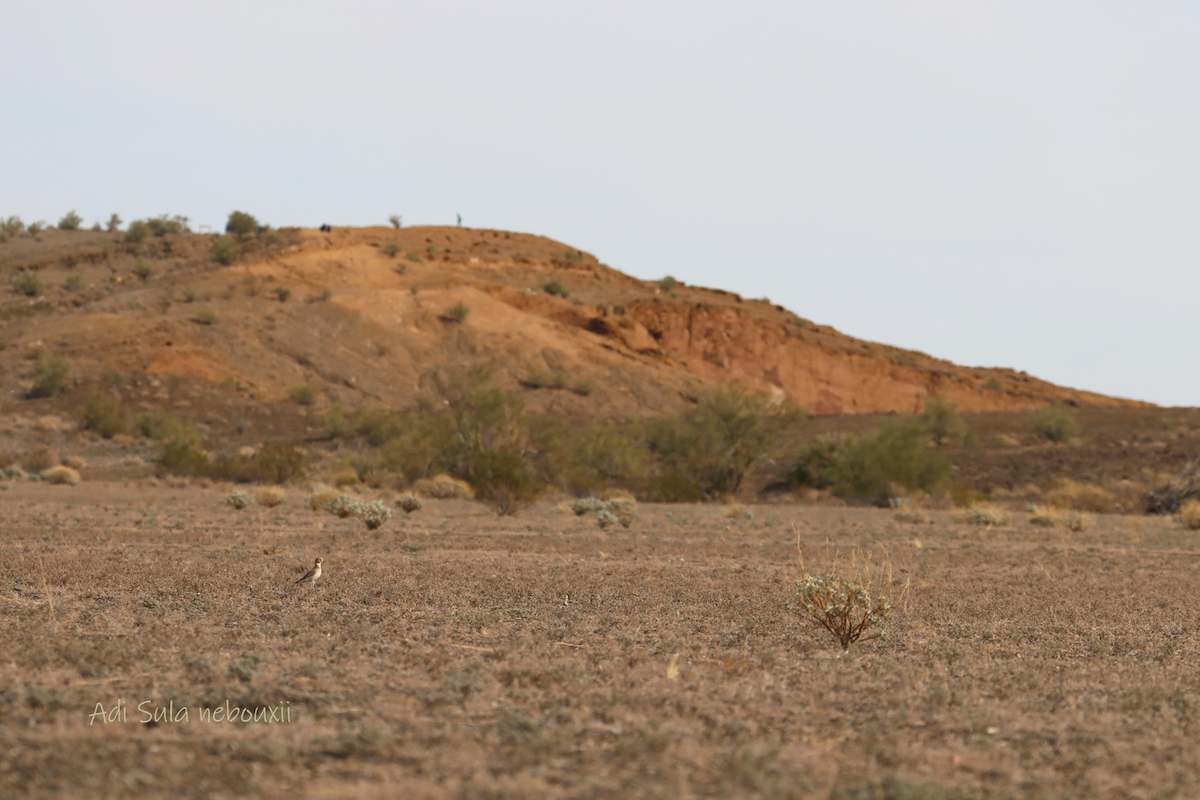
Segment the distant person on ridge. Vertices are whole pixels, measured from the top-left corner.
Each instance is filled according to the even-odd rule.
[[[461,214],[457,214],[457,223],[458,227],[462,227],[462,219]]]

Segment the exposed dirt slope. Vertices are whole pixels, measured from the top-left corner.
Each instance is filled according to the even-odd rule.
[[[1147,405],[1061,387],[1008,369],[965,368],[919,353],[854,339],[773,305],[722,291],[679,285],[670,291],[610,269],[594,257],[544,237],[499,231],[432,227],[288,231],[246,242],[240,262],[224,267],[209,260],[210,236],[185,233],[128,245],[115,233],[46,231],[37,242],[25,235],[0,245],[0,267],[10,279],[34,273],[46,288],[39,297],[8,290],[0,298],[0,385],[11,394],[25,391],[32,382],[32,357],[38,350],[67,357],[77,384],[100,380],[114,373],[158,375],[142,385],[142,401],[280,407],[293,387],[307,384],[318,391],[317,411],[328,401],[409,406],[437,368],[492,359],[500,383],[524,389],[530,410],[573,415],[650,413],[678,408],[706,386],[732,380],[793,401],[819,414],[915,411],[927,395],[940,394],[970,411],[1023,409],[1057,399],[1080,407]],[[528,388],[529,378],[537,373],[562,375],[566,388]],[[457,302],[470,310],[461,323],[445,317]],[[542,287],[557,280],[570,297],[552,296]],[[203,325],[201,311],[215,313],[215,322]]]

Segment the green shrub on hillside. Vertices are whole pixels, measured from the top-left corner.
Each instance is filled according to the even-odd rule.
[[[39,352],[34,366],[35,374],[35,381],[27,396],[31,398],[39,398],[52,397],[67,392],[70,387],[67,377],[70,370],[70,363],[61,356],[57,355],[47,358]]]
[[[381,252],[390,257],[396,257],[401,251],[401,246],[399,242],[395,241],[389,241],[381,245],[380,248]]]
[[[234,236],[223,235],[216,238],[211,245],[210,254],[213,261],[225,265],[233,264],[241,255],[241,245]]]
[[[133,424],[134,433],[155,441],[183,441],[195,443],[199,443],[203,438],[198,428],[191,423],[182,421],[172,414],[162,409],[157,409],[143,412],[137,416]]]
[[[312,405],[315,401],[316,397],[316,392],[312,387],[305,385],[292,386],[289,392],[290,398],[299,405],[306,406]]]
[[[561,282],[556,279],[552,279],[543,285],[543,289],[547,294],[564,298],[568,298],[570,293]]]
[[[676,416],[663,416],[651,422],[648,433],[649,445],[663,460],[669,471],[675,471],[698,485],[707,496],[715,497],[736,492],[747,472],[754,463],[776,451],[781,432],[805,413],[800,408],[771,405],[764,393],[750,393],[736,387],[722,387],[703,395],[695,406]]]
[[[440,317],[445,321],[455,323],[460,323],[464,322],[469,313],[469,309],[463,302],[459,301],[444,311]]]
[[[1066,442],[1079,434],[1080,425],[1074,412],[1057,401],[1052,405],[1030,410],[1026,414],[1026,420],[1030,427],[1035,433],[1048,441],[1058,443]]]
[[[106,228],[109,233],[118,232],[123,221],[117,213],[113,213],[106,224]]]
[[[70,231],[78,230],[83,223],[83,219],[72,209],[60,219],[57,226],[61,230]]]
[[[12,283],[14,289],[17,293],[32,297],[36,297],[44,294],[44,284],[38,275],[34,272],[21,272],[14,277]]]
[[[189,221],[188,217],[178,215],[172,216],[163,214],[154,218],[149,218],[144,221],[149,233],[160,238],[169,234],[177,234],[190,232]]]
[[[924,401],[924,409],[920,417],[921,423],[930,436],[935,445],[940,446],[950,440],[965,441],[968,436],[969,430],[966,422],[962,420],[958,413],[958,407],[956,403],[950,402],[939,396],[927,396]]]
[[[930,452],[924,429],[920,422],[912,420],[899,420],[882,422],[875,433],[854,437],[848,440],[839,456],[837,465],[833,472],[833,492],[840,496],[879,498],[888,496],[891,484],[897,484],[911,490],[921,490],[931,493],[945,485],[952,473],[952,467],[947,460]]]
[[[790,482],[819,489],[832,487],[838,477],[836,471],[845,442],[842,437],[832,436],[823,436],[803,445],[798,456],[796,467],[787,475]]]
[[[87,403],[81,411],[84,428],[98,432],[103,438],[110,439],[116,435],[126,433],[129,429],[129,413],[120,397],[114,394],[93,389],[89,393]]]
[[[146,222],[142,220],[135,220],[130,223],[123,237],[124,241],[131,243],[142,243],[150,234],[150,229]]]
[[[248,213],[236,210],[231,212],[227,220],[226,231],[240,237],[244,237],[256,232],[258,227],[258,221],[254,216]]]
[[[25,230],[25,225],[18,216],[13,215],[6,218],[0,218],[0,241],[16,236]]]

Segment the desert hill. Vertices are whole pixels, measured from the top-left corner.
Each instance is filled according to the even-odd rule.
[[[296,386],[312,387],[319,407],[327,401],[408,407],[437,367],[491,359],[499,383],[523,389],[530,410],[568,415],[643,414],[677,409],[705,387],[731,380],[797,403],[816,414],[913,412],[927,395],[939,394],[968,411],[1018,410],[1057,400],[1084,408],[1147,405],[1057,386],[1009,369],[963,367],[919,353],[859,340],[797,316],[781,306],[715,289],[637,280],[561,242],[529,234],[449,227],[290,229],[248,237],[238,260],[223,266],[209,256],[214,236],[182,232],[129,243],[119,233],[50,230],[0,243],[0,264],[14,288],[0,297],[0,383],[12,395],[30,388],[34,352],[63,355],[71,364],[75,384],[98,382],[116,374],[133,377],[134,395],[146,404],[284,406]],[[467,312],[460,322],[447,312],[459,303]]]

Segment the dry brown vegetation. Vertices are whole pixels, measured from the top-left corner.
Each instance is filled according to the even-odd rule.
[[[85,482],[72,488],[17,481],[4,493],[0,601],[5,646],[0,665],[0,780],[7,796],[617,797],[1052,798],[1185,797],[1200,794],[1200,762],[1194,756],[1195,726],[1200,725],[1200,614],[1189,591],[1200,550],[1195,534],[1165,518],[1100,515],[1086,532],[1039,528],[1020,518],[991,529],[958,523],[952,512],[930,510],[933,523],[918,528],[893,521],[888,510],[758,505],[753,519],[729,518],[721,505],[642,505],[634,527],[600,530],[592,520],[542,503],[517,518],[499,517],[473,502],[427,500],[420,515],[397,517],[377,531],[291,504],[240,512],[223,505],[224,490]],[[886,549],[896,577],[912,586],[880,638],[855,645],[845,657],[831,635],[790,606],[799,574],[794,521],[811,573],[828,571],[819,553]],[[241,707],[291,709],[288,724],[201,722],[198,711],[228,702]],[[189,721],[141,725],[137,705],[188,710]],[[127,721],[88,725],[97,703],[110,710],[121,700]],[[320,555],[325,575],[314,587],[292,585]]]

